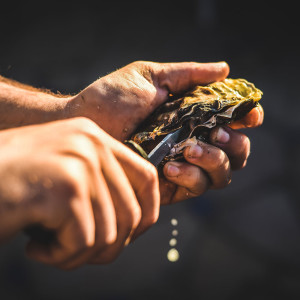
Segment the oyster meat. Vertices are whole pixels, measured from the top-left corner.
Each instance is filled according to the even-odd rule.
[[[134,146],[136,150],[146,158],[148,153],[161,141],[164,136],[182,127],[184,128],[183,132],[178,143],[165,158],[161,164],[171,160],[177,160],[182,158],[182,152],[184,148],[199,139],[208,142],[209,133],[211,129],[218,125],[228,124],[241,118],[244,116],[257,105],[262,96],[262,92],[251,83],[244,79],[230,79],[228,78],[223,81],[211,83],[205,86],[197,86],[192,90],[182,95],[178,96],[170,95],[169,100],[159,107],[144,121],[131,138],[130,143]]]

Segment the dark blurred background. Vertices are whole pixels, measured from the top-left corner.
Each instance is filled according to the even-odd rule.
[[[66,93],[76,93],[101,76],[105,75],[135,60],[148,60],[161,62],[182,61],[194,61],[205,62],[226,60],[231,68],[230,78],[242,77],[254,82],[264,93],[262,104],[265,110],[265,122],[261,128],[245,130],[252,142],[252,152],[246,168],[234,174],[232,184],[224,190],[209,192],[197,199],[162,208],[159,222],[124,251],[117,261],[107,266],[86,266],[74,271],[65,272],[30,261],[24,255],[25,237],[21,235],[0,248],[0,300],[25,299],[73,299],[102,299],[106,300],[149,299],[213,299],[231,300],[300,299],[300,224],[299,181],[300,177],[299,106],[299,17],[295,1],[223,1],[219,0],[151,1],[109,1],[56,2],[40,0],[38,6],[26,1],[18,3],[13,1],[1,9],[0,30],[0,74],[28,84]],[[170,223],[171,218],[178,218],[178,248],[181,257],[177,263],[170,263],[166,257],[173,227]]]

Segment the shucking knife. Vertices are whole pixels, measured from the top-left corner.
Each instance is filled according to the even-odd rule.
[[[151,163],[156,167],[158,166],[160,162],[164,159],[164,157],[170,153],[170,151],[173,147],[179,140],[180,135],[183,129],[183,127],[181,127],[181,128],[167,135],[166,136],[148,155],[148,158]]]

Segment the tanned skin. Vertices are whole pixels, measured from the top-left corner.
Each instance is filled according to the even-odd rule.
[[[231,182],[231,171],[245,167],[250,151],[250,142],[247,136],[236,130],[240,128],[260,126],[264,120],[262,107],[257,107],[241,120],[229,126],[217,127],[211,132],[210,145],[199,141],[196,145],[186,148],[184,152],[185,162],[169,162],[163,167],[164,177],[159,179],[156,169],[148,162],[132,151],[122,143],[153,110],[165,101],[170,93],[174,94],[185,91],[197,84],[205,84],[226,78],[230,69],[225,62],[215,63],[159,63],[139,61],[130,64],[94,82],[74,96],[56,94],[0,77],[0,158],[0,241],[4,242],[29,226],[38,225],[52,231],[56,237],[50,244],[44,245],[30,239],[26,252],[32,259],[63,269],[71,269],[86,264],[104,264],[116,259],[125,246],[144,232],[158,220],[160,205],[174,203],[203,194],[206,190],[223,188]]]

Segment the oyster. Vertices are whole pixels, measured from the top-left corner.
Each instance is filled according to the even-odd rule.
[[[256,106],[261,98],[262,92],[251,83],[244,79],[230,79],[228,78],[223,81],[211,83],[205,86],[197,86],[192,90],[180,96],[175,96],[171,95],[168,101],[155,110],[149,118],[144,121],[131,138],[130,143],[145,157],[161,140],[166,135],[184,126],[179,143],[173,148],[168,156],[167,155],[162,164],[169,160],[173,160],[182,158],[182,152],[184,148],[199,139],[207,142],[210,130],[217,125],[227,124],[240,119]]]

